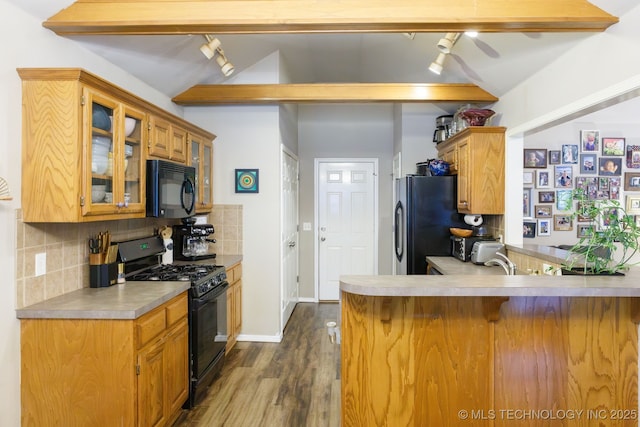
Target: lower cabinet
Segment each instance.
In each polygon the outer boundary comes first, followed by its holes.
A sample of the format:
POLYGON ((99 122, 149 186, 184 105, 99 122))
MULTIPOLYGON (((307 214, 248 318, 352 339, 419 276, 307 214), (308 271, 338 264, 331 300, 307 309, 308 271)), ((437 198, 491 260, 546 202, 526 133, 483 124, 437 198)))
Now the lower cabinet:
POLYGON ((21 384, 22 426, 101 425, 116 425, 145 427, 171 425, 179 415, 181 407, 188 397, 189 374, 188 355, 188 305, 186 292, 136 319, 131 320, 75 319, 21 319, 21 384))
POLYGON ((236 342, 242 326, 242 282, 241 278, 242 274, 242 264, 240 263, 230 267, 227 271, 227 276, 230 286, 227 292, 227 319, 228 335, 226 349, 227 354, 232 349, 236 342))

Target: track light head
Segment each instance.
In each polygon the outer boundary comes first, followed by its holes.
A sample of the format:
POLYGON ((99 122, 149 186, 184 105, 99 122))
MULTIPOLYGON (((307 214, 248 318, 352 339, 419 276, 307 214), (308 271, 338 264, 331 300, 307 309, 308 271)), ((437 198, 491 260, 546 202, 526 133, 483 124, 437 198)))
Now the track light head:
POLYGON ((444 62, 446 58, 446 54, 442 53, 439 53, 436 59, 431 64, 430 63, 429 70, 435 74, 440 75, 443 69, 444 62))
POLYGON ((449 54, 460 36, 460 33, 447 33, 444 38, 441 38, 437 45, 438 49, 445 54, 449 54))
POLYGON ((220 47, 221 43, 218 39, 209 35, 204 35, 207 42, 201 45, 200 49, 203 54, 209 59, 213 58, 215 54, 217 49, 220 47))
POLYGON ((232 75, 235 69, 232 63, 229 62, 221 48, 217 48, 218 55, 215 60, 220 67, 222 72, 224 76, 228 77, 232 75))

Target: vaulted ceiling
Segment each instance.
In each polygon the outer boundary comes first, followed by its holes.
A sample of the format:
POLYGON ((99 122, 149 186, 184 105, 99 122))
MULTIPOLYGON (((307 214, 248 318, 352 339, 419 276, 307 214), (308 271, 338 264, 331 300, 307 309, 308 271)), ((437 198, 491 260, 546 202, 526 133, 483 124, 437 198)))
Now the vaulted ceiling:
POLYGON ((127 0, 116 2, 109 0, 48 0, 8 0, 36 16, 45 26, 99 54, 172 98, 196 85, 234 83, 234 76, 276 51, 280 52, 291 79, 297 83, 471 83, 498 97, 569 48, 615 24, 618 17, 637 5, 635 0, 593 0, 590 4, 583 0, 524 0, 513 2, 498 0, 475 0, 471 9, 467 0, 449 0, 438 3, 401 0, 394 2, 379 0, 345 0, 320 2, 308 0, 127 0), (473 27, 484 30, 476 40, 462 36, 447 59, 442 75, 437 76, 426 69, 438 54, 436 42, 448 32, 473 27), (205 32, 219 37, 226 55, 236 68, 236 74, 228 78, 224 77, 215 62, 206 59, 199 50, 205 32), (405 32, 416 32, 411 39, 405 32))

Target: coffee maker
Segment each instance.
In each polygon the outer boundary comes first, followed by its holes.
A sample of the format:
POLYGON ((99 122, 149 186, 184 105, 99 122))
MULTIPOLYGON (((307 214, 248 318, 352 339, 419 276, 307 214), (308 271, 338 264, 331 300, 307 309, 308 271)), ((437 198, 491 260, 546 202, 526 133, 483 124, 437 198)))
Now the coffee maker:
POLYGON ((215 258, 217 254, 209 252, 209 243, 216 243, 215 239, 209 238, 214 232, 214 227, 210 224, 195 224, 195 218, 191 217, 182 219, 182 225, 173 225, 174 258, 178 260, 188 260, 193 261, 198 260, 215 258))

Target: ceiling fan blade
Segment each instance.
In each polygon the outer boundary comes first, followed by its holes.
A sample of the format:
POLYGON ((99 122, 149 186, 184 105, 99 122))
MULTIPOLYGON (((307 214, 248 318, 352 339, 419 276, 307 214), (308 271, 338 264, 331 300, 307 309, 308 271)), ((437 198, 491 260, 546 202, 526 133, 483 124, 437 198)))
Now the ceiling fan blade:
POLYGON ((472 39, 476 46, 488 56, 492 58, 500 58, 500 54, 493 48, 490 45, 483 41, 477 38, 472 39))
POLYGON ((468 65, 464 60, 463 58, 456 54, 450 52, 449 56, 451 56, 460 66, 465 74, 472 80, 479 82, 483 82, 482 78, 470 67, 468 65))

